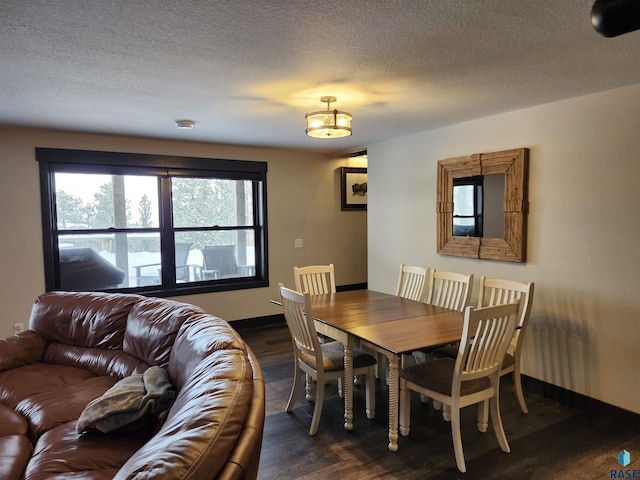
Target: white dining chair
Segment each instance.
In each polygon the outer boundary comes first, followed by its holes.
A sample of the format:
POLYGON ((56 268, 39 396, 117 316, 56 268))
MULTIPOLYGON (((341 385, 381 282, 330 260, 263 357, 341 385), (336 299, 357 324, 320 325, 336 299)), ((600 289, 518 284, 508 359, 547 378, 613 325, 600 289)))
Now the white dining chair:
MULTIPOLYGON (((286 408, 286 412, 291 412, 296 399, 299 382, 299 371, 305 372, 306 399, 311 401, 312 379, 316 381, 315 404, 310 428, 309 435, 316 435, 323 406, 325 380, 340 379, 344 377, 344 347, 342 343, 335 341, 320 344, 314 324, 309 292, 301 293, 287 288, 280 282, 279 289, 283 312, 293 341, 295 367, 292 390, 286 408)), ((353 364, 353 372, 357 375, 364 374, 366 381, 366 412, 369 419, 375 418, 375 384, 374 367, 377 359, 357 348, 353 348, 352 352, 353 364)))
MULTIPOLYGON (((396 291, 396 296, 424 303, 428 286, 429 275, 430 269, 417 266, 402 264, 400 265, 398 281, 396 291)), ((381 369, 385 368, 385 378, 388 385, 388 368, 384 367, 385 363, 384 355, 377 353, 378 369, 377 375, 379 379, 381 369)), ((412 355, 402 355, 401 364, 403 367, 409 359, 413 359, 412 355)))
POLYGON ((405 368, 400 373, 400 433, 405 436, 410 432, 410 408, 411 390, 438 401, 447 406, 451 413, 451 426, 454 450, 458 469, 462 472, 466 471, 460 428, 460 409, 475 404, 482 404, 478 410, 478 429, 484 433, 488 426, 489 411, 481 406, 488 400, 493 428, 501 448, 505 453, 510 451, 500 416, 499 398, 500 369, 507 348, 512 338, 517 322, 518 301, 510 304, 474 309, 468 306, 465 312, 463 330, 458 353, 456 359, 443 358, 405 368))
POLYGON ((328 265, 315 265, 300 267, 294 266, 294 277, 296 290, 300 292, 307 292, 311 295, 316 295, 332 293, 336 292, 334 265, 329 263, 328 265))
MULTIPOLYGON (((473 274, 465 274, 456 272, 432 269, 429 275, 427 297, 426 303, 441 307, 462 311, 469 305, 471 296, 473 278, 473 274)), ((427 351, 419 351, 413 352, 413 357, 417 363, 424 363, 432 350, 427 351)))
MULTIPOLYGON (((335 274, 334 264, 326 265, 313 265, 301 267, 294 266, 294 278, 297 292, 307 292, 311 295, 319 295, 332 293, 336 293, 335 274)), ((327 341, 327 337, 318 334, 319 343, 323 343, 327 341)), ((354 383, 359 384, 360 380, 358 376, 354 376, 354 383)), ((342 381, 340 378, 338 387, 340 392, 342 391, 342 381)))
POLYGON ((460 311, 464 311, 469 304, 471 296, 473 279, 473 274, 466 274, 455 272, 439 270, 433 269, 430 273, 429 284, 427 298, 427 303, 438 306, 460 311))
POLYGON ((396 295, 405 298, 417 301, 424 302, 428 286, 429 269, 417 266, 405 265, 404 263, 400 265, 400 269, 397 287, 396 291, 396 295))
MULTIPOLYGON (((521 375, 521 354, 523 346, 524 336, 527 326, 532 306, 534 290, 534 282, 527 283, 511 280, 492 278, 480 277, 478 304, 479 307, 491 306, 519 301, 518 324, 504 359, 501 370, 501 375, 512 373, 514 388, 521 410, 525 415, 528 411, 522 390, 521 375)), ((434 350, 432 354, 436 358, 448 357, 455 358, 456 352, 454 346, 447 346, 434 350)))

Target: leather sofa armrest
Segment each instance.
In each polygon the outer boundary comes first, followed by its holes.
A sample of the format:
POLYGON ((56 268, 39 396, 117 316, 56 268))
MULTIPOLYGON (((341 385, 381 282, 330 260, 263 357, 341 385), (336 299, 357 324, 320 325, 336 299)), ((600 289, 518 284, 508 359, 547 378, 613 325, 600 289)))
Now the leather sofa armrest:
POLYGON ((38 362, 42 360, 48 341, 38 334, 30 330, 28 330, 19 334, 0 339, 0 371, 8 370, 29 364, 38 362))
POLYGON ((266 410, 266 394, 263 373, 254 352, 247 346, 248 355, 253 371, 253 380, 254 390, 249 412, 237 443, 231 456, 217 479, 221 480, 255 480, 257 477, 262 444, 266 410))

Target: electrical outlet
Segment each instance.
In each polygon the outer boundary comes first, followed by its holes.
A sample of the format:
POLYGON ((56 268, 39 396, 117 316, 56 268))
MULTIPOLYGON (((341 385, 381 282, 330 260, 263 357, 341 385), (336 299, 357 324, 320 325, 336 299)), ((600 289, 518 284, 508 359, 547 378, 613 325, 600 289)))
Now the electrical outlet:
POLYGON ((294 239, 294 248, 302 248, 303 246, 303 239, 297 238, 298 239, 294 239))
POLYGON ((25 330, 24 325, 24 323, 20 322, 16 323, 15 322, 13 326, 14 332, 14 334, 18 334, 24 331, 25 330))

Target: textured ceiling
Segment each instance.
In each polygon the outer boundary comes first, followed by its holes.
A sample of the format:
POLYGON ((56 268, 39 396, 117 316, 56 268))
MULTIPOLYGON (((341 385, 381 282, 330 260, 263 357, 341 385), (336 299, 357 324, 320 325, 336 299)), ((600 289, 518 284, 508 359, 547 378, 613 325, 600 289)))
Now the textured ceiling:
POLYGON ((640 82, 640 31, 608 39, 595 32, 590 23, 591 0, 343 0, 339 1, 271 0, 223 1, 171 0, 0 0, 0 123, 207 142, 284 147, 328 153, 358 151, 373 142, 493 114, 640 82), (353 136, 341 139, 323 140, 305 137, 304 113, 326 108, 318 99, 325 94, 339 97, 334 107, 353 113, 353 136), (191 131, 177 130, 173 121, 192 118, 197 126, 191 131))

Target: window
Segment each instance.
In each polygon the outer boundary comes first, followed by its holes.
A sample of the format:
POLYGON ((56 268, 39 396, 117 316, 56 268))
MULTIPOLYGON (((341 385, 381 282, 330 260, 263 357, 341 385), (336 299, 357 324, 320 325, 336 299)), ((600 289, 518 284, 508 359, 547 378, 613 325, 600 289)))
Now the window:
POLYGON ((38 148, 35 153, 40 167, 46 290, 75 290, 121 291, 165 296, 268 286, 266 216, 266 162, 256 162, 38 148))
POLYGON ((453 219, 453 236, 483 237, 483 176, 453 178, 453 200, 454 204, 453 219))

